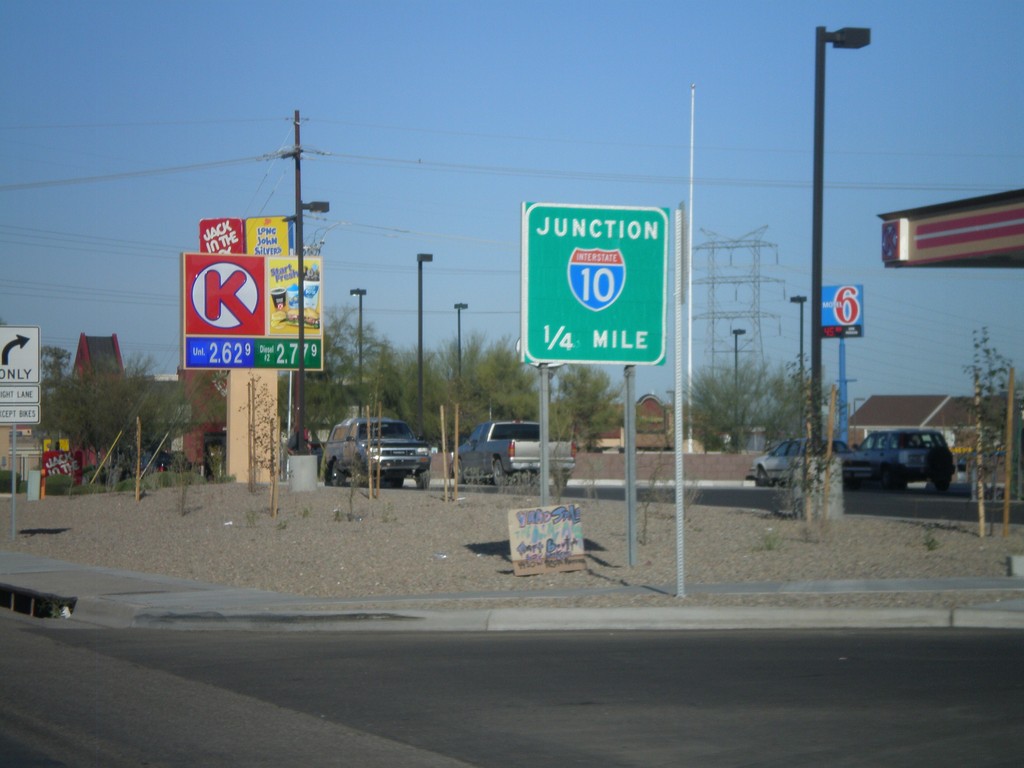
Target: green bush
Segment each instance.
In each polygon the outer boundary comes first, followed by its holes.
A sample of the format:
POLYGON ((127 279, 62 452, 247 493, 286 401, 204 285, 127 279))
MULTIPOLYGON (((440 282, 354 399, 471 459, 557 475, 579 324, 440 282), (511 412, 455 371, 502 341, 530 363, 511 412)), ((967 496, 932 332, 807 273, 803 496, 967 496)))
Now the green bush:
MULTIPOLYGON (((107 487, 101 476, 93 484, 88 484, 93 473, 85 472, 82 485, 74 485, 73 478, 69 475, 52 475, 45 478, 45 492, 47 496, 56 496, 65 495, 72 496, 106 492, 110 490, 135 493, 135 479, 133 475, 119 481, 113 489, 107 487)), ((175 488, 185 485, 203 484, 210 482, 200 474, 188 471, 180 472, 150 472, 143 478, 142 487, 149 490, 165 488, 175 488)), ((11 472, 7 470, 0 470, 0 493, 10 493, 11 472)), ((22 494, 27 492, 27 479, 18 478, 17 493, 22 494)), ((218 482, 231 483, 235 482, 234 476, 223 476, 218 482)))
MULTIPOLYGON (((13 473, 9 470, 0 470, 0 493, 10 493, 11 487, 11 475, 13 473)), ((27 490, 27 481, 23 478, 17 478, 16 481, 17 485, 16 490, 17 493, 25 493, 27 490)))
POLYGON ((73 484, 73 477, 69 475, 53 475, 47 477, 45 481, 46 495, 55 495, 68 494, 73 484))

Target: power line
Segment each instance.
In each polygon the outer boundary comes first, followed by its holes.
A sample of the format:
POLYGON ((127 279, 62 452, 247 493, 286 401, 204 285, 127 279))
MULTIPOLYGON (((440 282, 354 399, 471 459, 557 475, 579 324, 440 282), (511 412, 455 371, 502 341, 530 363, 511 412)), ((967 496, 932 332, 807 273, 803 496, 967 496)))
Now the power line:
POLYGON ((236 159, 137 171, 133 171, 102 175, 69 178, 53 180, 0 185, 0 192, 9 191, 17 191, 113 181, 204 170, 278 159, 284 156, 282 151, 262 155, 236 159))
MULTIPOLYGON (((467 164, 413 159, 325 152, 327 159, 361 165, 408 168, 483 175, 514 176, 598 182, 635 183, 678 186, 688 182, 688 177, 604 172, 569 171, 565 170, 467 164)), ((910 182, 833 182, 825 184, 832 189, 906 191, 998 191, 1001 187, 990 185, 964 184, 926 184, 910 182)), ((778 188, 806 189, 812 185, 808 180, 736 179, 704 177, 695 177, 694 183, 701 186, 778 188)))

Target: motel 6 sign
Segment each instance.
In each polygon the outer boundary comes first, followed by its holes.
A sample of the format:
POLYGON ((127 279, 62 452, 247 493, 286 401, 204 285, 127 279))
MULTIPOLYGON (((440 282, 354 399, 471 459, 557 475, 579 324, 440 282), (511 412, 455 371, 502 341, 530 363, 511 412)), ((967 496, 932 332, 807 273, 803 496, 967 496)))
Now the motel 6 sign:
POLYGON ((525 203, 522 212, 522 292, 521 319, 522 359, 527 363, 641 364, 662 365, 665 357, 666 305, 669 215, 667 209, 643 207, 601 207, 582 205, 525 203))
POLYGON ((821 316, 823 337, 832 338, 863 337, 863 285, 842 285, 840 286, 822 286, 821 316))

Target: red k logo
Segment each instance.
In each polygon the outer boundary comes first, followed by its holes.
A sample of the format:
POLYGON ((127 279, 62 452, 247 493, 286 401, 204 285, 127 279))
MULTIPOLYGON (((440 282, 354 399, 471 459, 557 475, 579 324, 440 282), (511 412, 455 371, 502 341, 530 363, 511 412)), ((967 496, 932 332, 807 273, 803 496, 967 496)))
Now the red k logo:
POLYGON ((263 259, 249 259, 251 266, 245 260, 197 254, 186 254, 186 279, 191 282, 186 309, 186 333, 193 334, 215 333, 219 335, 264 335, 263 286, 263 259))

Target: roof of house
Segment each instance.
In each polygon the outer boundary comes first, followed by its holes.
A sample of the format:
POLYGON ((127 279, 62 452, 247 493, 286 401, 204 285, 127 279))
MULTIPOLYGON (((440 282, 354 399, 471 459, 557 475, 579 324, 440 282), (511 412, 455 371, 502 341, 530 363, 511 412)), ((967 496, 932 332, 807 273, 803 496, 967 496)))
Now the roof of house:
POLYGON ((849 426, 858 428, 913 427, 951 428, 964 425, 969 419, 968 412, 962 399, 947 395, 876 395, 867 399, 849 418, 849 426))
POLYGON ((124 369, 116 334, 108 337, 104 336, 89 336, 81 333, 74 363, 74 370, 79 373, 88 372, 96 374, 124 374, 124 369))

